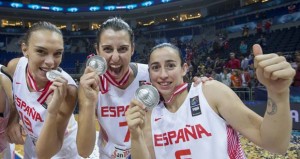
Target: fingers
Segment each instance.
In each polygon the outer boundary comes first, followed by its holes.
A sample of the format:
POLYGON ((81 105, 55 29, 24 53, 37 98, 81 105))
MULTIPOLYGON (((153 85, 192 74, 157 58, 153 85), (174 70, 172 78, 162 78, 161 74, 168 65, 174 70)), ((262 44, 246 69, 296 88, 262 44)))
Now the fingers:
POLYGON ((197 77, 193 77, 193 82, 194 82, 193 86, 195 87, 201 83, 202 82, 203 82, 202 78, 197 77))
POLYGON ((279 78, 286 77, 283 75, 287 73, 281 74, 283 73, 282 70, 287 69, 288 69, 290 64, 284 61, 280 62, 276 64, 272 64, 261 67, 264 68, 263 73, 264 73, 264 77, 266 78, 270 78, 274 80, 277 80, 279 78))
POLYGON ((93 89, 99 86, 100 82, 100 80, 98 74, 94 71, 92 71, 93 69, 89 67, 87 67, 85 71, 85 73, 80 79, 80 85, 82 85, 86 87, 89 86, 87 87, 91 86, 93 89))
POLYGON ((290 79, 294 76, 295 72, 292 68, 290 64, 286 61, 285 57, 281 56, 279 56, 276 54, 266 54, 264 55, 257 55, 254 60, 254 64, 255 68, 260 70, 265 78, 274 80, 281 79, 290 79))
POLYGON ((134 101, 131 101, 129 108, 126 112, 125 114, 126 118, 129 128, 133 128, 133 129, 137 127, 139 125, 140 125, 144 124, 145 120, 145 116, 146 112, 142 107, 138 105, 134 105, 134 103, 138 103, 140 102, 136 100, 132 100, 134 101))
POLYGON ((85 69, 84 74, 89 74, 87 73, 95 72, 95 69, 89 66, 88 65, 85 69))
POLYGON ((131 101, 129 105, 131 107, 138 106, 142 109, 145 110, 146 108, 147 107, 143 105, 143 103, 136 99, 135 99, 131 100, 131 101))
POLYGON ((68 81, 62 77, 59 77, 55 79, 49 89, 54 91, 57 90, 59 91, 60 95, 64 95, 66 91, 67 85, 67 83, 68 81))
POLYGON ((15 123, 17 124, 12 125, 7 132, 7 138, 10 144, 11 143, 20 144, 24 144, 24 139, 23 141, 21 130, 22 132, 22 128, 19 124, 15 123))
POLYGON ((22 132, 21 134, 22 130, 22 127, 20 126, 19 125, 19 129, 15 131, 16 139, 16 144, 24 144, 24 141, 22 137, 22 132))
POLYGON ((194 84, 193 86, 195 87, 201 83, 201 82, 204 83, 208 81, 210 81, 214 79, 212 77, 206 78, 208 77, 195 77, 193 78, 194 84))

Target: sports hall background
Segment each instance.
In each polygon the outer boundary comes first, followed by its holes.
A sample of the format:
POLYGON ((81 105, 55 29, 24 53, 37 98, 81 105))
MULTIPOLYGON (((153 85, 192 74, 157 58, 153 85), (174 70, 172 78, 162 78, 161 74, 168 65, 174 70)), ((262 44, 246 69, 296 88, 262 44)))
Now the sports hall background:
MULTIPOLYGON (((300 158, 300 125, 299 121, 300 103, 300 25, 300 0, 62 0, 17 0, 13 1, 5 0, 0 0, 0 63, 6 65, 10 59, 22 56, 19 45, 20 38, 33 23, 39 21, 49 21, 55 24, 64 32, 65 50, 61 67, 78 81, 85 64, 86 57, 90 54, 95 52, 94 47, 96 31, 100 24, 109 17, 116 16, 121 17, 129 23, 134 30, 135 36, 135 53, 131 61, 146 63, 149 50, 156 44, 163 42, 170 42, 176 44, 182 51, 190 67, 185 80, 190 81, 193 76, 207 76, 222 81, 226 81, 224 74, 224 68, 232 74, 237 73, 239 78, 246 80, 244 84, 238 84, 233 80, 227 84, 240 96, 246 105, 261 115, 265 112, 266 91, 257 81, 253 72, 251 46, 255 43, 261 44, 265 53, 277 53, 285 56, 290 63, 297 71, 295 81, 291 87, 291 113, 293 120, 293 130, 289 152, 284 156, 271 154, 252 144, 241 136, 242 145, 248 158, 253 159, 265 158, 269 159, 278 158, 289 158, 293 159, 300 158), (236 67, 229 64, 233 52, 240 65, 236 67)), ((16 146, 16 158, 21 158, 23 152, 21 146, 16 146)), ((78 108, 73 112, 78 114, 78 108)))

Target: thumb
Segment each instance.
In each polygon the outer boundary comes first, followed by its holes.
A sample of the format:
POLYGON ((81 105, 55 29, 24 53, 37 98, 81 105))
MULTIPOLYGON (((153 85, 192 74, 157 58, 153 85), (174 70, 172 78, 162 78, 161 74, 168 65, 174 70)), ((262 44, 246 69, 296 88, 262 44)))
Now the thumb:
POLYGON ((92 67, 88 66, 85 68, 84 74, 86 74, 94 71, 94 69, 92 67))
POLYGON ((263 53, 261 46, 258 44, 254 44, 252 48, 253 50, 254 57, 258 55, 262 55, 263 53))

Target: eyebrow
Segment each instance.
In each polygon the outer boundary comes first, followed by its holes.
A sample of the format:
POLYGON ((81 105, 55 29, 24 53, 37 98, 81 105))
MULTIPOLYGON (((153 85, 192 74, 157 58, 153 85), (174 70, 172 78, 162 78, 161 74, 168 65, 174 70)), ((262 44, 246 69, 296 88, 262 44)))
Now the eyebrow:
MULTIPOLYGON (((38 49, 46 50, 47 52, 48 49, 44 47, 40 46, 34 46, 38 49)), ((65 49, 58 49, 55 51, 63 51, 65 49)))
MULTIPOLYGON (((111 47, 113 45, 105 44, 104 44, 99 46, 103 47, 101 48, 107 47, 111 47)), ((129 47, 131 45, 124 44, 122 45, 118 46, 120 47, 129 47)))
MULTIPOLYGON (((175 63, 173 62, 178 63, 174 60, 166 60, 165 63, 175 63)), ((160 63, 158 62, 154 62, 149 65, 156 65, 160 63)))

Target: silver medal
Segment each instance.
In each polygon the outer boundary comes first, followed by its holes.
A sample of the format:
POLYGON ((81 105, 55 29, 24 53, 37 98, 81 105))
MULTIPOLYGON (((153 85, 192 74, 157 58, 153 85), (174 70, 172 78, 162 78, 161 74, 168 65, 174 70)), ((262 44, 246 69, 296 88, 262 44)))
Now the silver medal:
POLYGON ((60 72, 57 70, 51 70, 47 72, 46 75, 47 79, 50 81, 54 81, 55 79, 56 78, 62 76, 60 72))
POLYGON ((98 74, 98 75, 102 75, 106 72, 107 68, 107 64, 106 60, 102 57, 97 55, 90 57, 87 62, 86 65, 87 66, 89 66, 95 69, 98 74))
POLYGON ((156 88, 151 85, 142 85, 136 90, 135 94, 135 98, 143 103, 146 107, 151 109, 157 105, 158 105, 159 101, 159 94, 156 88))

